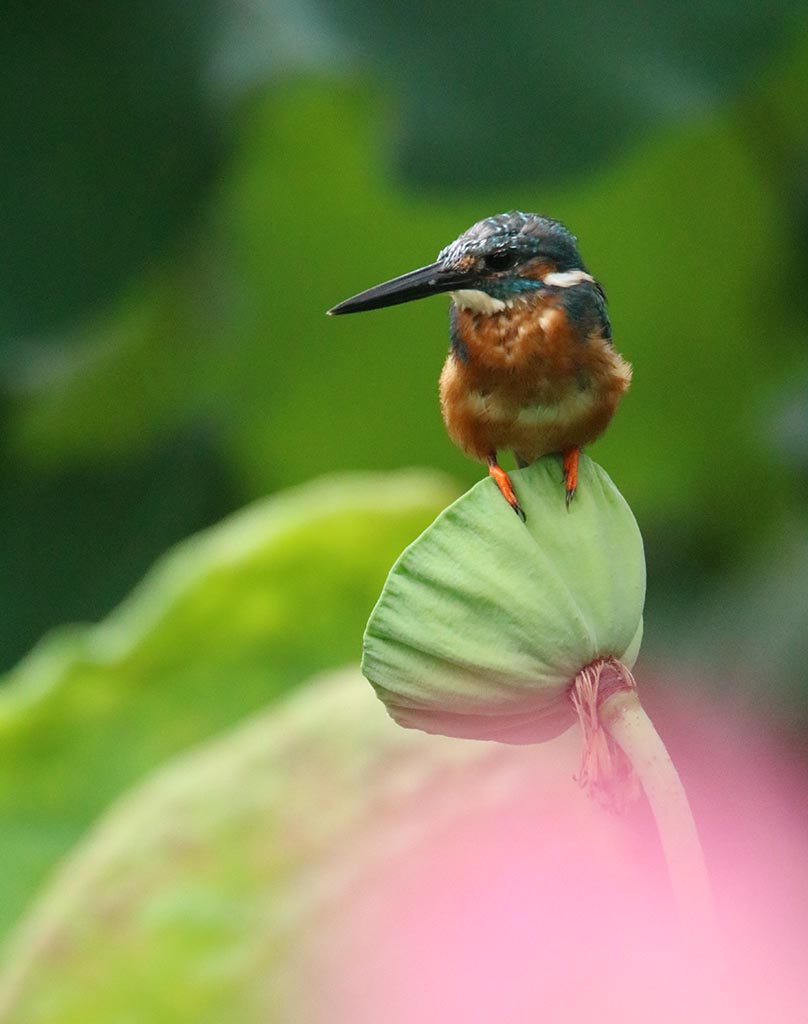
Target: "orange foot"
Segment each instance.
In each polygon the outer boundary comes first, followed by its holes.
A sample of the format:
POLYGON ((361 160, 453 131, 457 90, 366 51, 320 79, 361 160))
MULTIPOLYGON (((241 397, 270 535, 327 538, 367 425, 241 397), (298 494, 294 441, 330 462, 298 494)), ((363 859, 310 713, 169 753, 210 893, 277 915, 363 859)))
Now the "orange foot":
POLYGON ((489 474, 493 477, 500 491, 510 506, 524 523, 526 520, 525 514, 515 494, 510 480, 507 474, 498 464, 496 460, 496 455, 488 456, 489 474))
POLYGON ((563 456, 563 471, 566 490, 565 494, 566 506, 569 507, 577 489, 578 479, 578 471, 580 451, 580 447, 573 447, 564 451, 563 456))

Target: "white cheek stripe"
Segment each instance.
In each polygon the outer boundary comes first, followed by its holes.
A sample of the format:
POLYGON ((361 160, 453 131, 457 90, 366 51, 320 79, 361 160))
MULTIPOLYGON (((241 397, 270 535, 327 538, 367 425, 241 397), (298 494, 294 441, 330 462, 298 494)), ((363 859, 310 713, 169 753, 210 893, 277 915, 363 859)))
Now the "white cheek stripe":
MULTIPOLYGON (((500 312, 513 305, 521 296, 516 296, 511 300, 507 301, 499 299, 482 290, 474 289, 462 289, 451 292, 452 297, 458 306, 477 312, 489 314, 500 312)), ((568 288, 584 282, 594 283, 594 278, 589 274, 579 269, 575 269, 562 272, 552 272, 545 275, 542 279, 542 284, 552 287, 568 288)))
POLYGON ((567 288, 585 282, 594 283, 594 278, 589 274, 579 269, 574 269, 563 272, 552 272, 545 275, 542 279, 543 283, 550 286, 555 287, 567 288))

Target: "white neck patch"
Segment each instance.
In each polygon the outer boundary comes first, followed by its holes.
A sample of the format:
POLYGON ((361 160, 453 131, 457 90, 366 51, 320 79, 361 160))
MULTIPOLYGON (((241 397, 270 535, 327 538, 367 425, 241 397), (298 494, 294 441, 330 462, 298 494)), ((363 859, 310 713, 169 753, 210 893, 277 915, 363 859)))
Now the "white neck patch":
POLYGON ((457 305, 475 312, 490 314, 504 310, 508 304, 504 301, 496 298, 483 291, 474 289, 461 289, 450 293, 457 305))
POLYGON ((542 279, 543 283, 549 286, 565 288, 574 286, 583 282, 587 282, 594 283, 594 278, 589 274, 579 269, 575 269, 563 272, 552 272, 545 275, 542 279))

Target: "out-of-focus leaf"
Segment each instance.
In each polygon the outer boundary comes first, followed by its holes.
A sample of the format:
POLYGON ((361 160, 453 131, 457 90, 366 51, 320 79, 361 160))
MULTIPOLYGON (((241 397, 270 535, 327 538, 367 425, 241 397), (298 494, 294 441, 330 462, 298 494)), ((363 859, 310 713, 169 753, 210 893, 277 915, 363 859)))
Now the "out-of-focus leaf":
POLYGON ((791 730, 803 748, 808 724, 808 633, 805 628, 808 605, 808 537, 803 523, 798 529, 785 529, 781 537, 771 538, 758 555, 730 575, 696 618, 684 615, 668 624, 668 656, 688 672, 709 671, 716 680, 729 678, 738 703, 754 707, 762 721, 774 720, 791 730))
POLYGON ((213 431, 201 424, 164 439, 148 451, 132 453, 118 462, 65 467, 48 465, 8 465, 0 478, 0 660, 0 672, 12 667, 46 631, 66 621, 97 621, 120 601, 160 554, 187 535, 211 525, 239 504, 238 489, 233 486, 230 468, 212 438, 213 431))
POLYGON ((733 88, 749 83, 801 8, 791 0, 739 4, 722 0, 707 5, 691 0, 671 5, 661 2, 617 8, 592 0, 558 6, 551 13, 530 0, 502 0, 494 7, 486 0, 466 0, 462 7, 419 0, 406 4, 370 4, 356 0, 321 0, 350 40, 356 40, 372 66, 382 72, 397 109, 389 134, 403 177, 416 185, 464 187, 523 181, 534 176, 554 185, 560 175, 583 171, 665 120, 701 116, 727 98, 733 88))
MULTIPOLYGON (((355 996, 356 972, 367 982, 366 965, 376 974, 378 949, 363 949, 363 889, 385 893, 385 875, 391 876, 390 898, 395 896, 398 867, 411 849, 417 862, 441 835, 453 846, 453 830, 490 812, 496 822, 505 805, 528 808, 538 831, 547 794, 562 794, 569 831, 602 853, 620 851, 626 864, 632 862, 631 842, 618 821, 587 801, 572 779, 578 740, 572 734, 536 750, 429 737, 398 728, 388 719, 355 669, 305 687, 285 704, 177 761, 115 807, 60 870, 16 935, 0 976, 0 1020, 5 1024, 101 1024, 127 1017, 156 1024, 219 1024, 226 1020, 267 1024, 357 1022, 341 1002, 355 996), (348 973, 332 973, 336 960, 348 973)), ((399 956, 409 956, 406 937, 395 931, 399 956)), ((553 836, 536 841, 554 850, 553 836)), ((556 857, 570 840, 561 838, 556 857)))
POLYGON ((0 50, 0 116, 4 141, 0 173, 2 291, 0 295, 0 342, 54 330, 111 296, 130 275, 167 248, 187 226, 218 157, 220 118, 206 79, 221 8, 217 0, 147 0, 118 4, 82 0, 54 3, 14 0, 4 5, 0 50))
POLYGON ((455 494, 443 479, 412 472, 389 478, 379 476, 335 478, 256 505, 183 544, 163 559, 123 605, 99 626, 70 628, 50 636, 12 673, 0 695, 0 818, 3 822, 0 927, 8 926, 52 864, 75 840, 109 800, 171 754, 206 737, 266 703, 314 671, 358 657, 364 625, 393 558, 455 494))

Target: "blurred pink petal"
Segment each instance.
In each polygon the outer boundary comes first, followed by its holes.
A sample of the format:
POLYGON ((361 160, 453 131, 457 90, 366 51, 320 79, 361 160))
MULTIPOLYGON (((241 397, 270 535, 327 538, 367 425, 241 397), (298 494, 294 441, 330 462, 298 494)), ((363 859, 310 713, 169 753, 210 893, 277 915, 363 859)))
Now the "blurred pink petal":
POLYGON ((473 795, 479 774, 436 782, 444 789, 419 811, 402 805, 400 821, 380 821, 379 828, 403 830, 399 848, 362 881, 349 908, 331 920, 322 938, 317 977, 327 989, 331 1020, 365 1024, 421 1024, 425 1022, 650 1022, 715 1022, 801 1024, 808 1020, 808 986, 805 967, 808 947, 808 782, 804 765, 774 741, 761 739, 750 723, 692 696, 679 694, 675 703, 659 695, 649 703, 693 799, 726 935, 725 963, 698 956, 699 937, 680 934, 658 841, 644 803, 625 819, 608 815, 557 774, 548 779, 545 760, 529 749, 507 751, 507 777, 496 794, 473 795))

